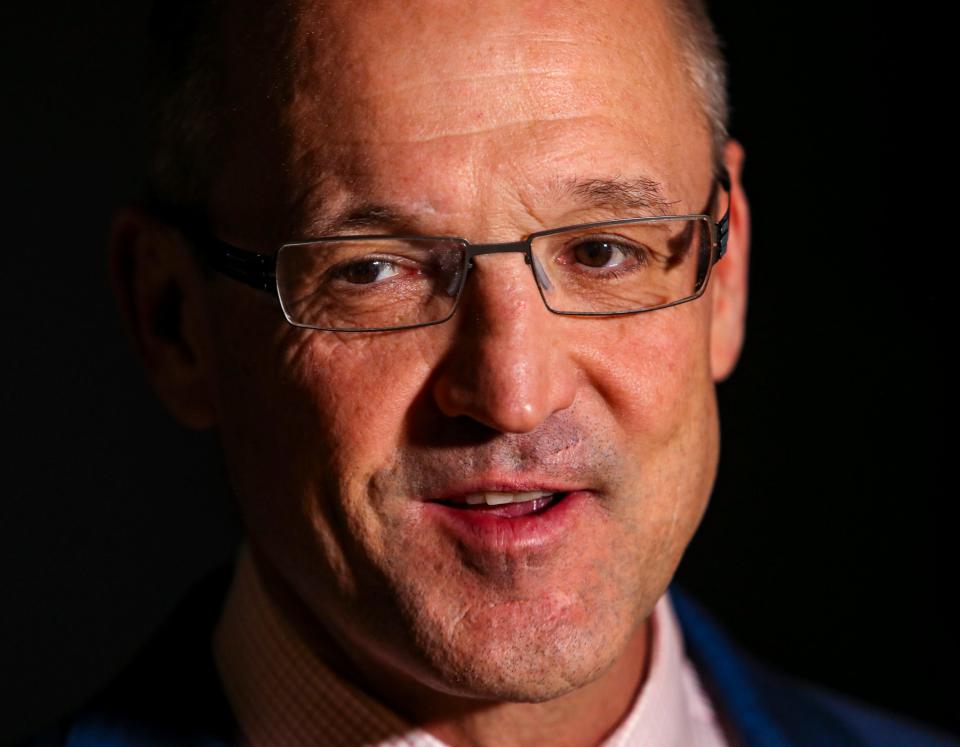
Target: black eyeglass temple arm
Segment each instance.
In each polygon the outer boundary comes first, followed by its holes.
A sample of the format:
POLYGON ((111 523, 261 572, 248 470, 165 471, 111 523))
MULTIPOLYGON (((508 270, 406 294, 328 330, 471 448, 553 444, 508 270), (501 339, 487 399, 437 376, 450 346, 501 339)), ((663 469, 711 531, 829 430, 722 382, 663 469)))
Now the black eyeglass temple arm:
POLYGON ((255 289, 266 292, 272 295, 276 295, 276 254, 261 254, 236 247, 210 235, 201 237, 187 236, 200 255, 210 268, 255 289))
POLYGON ((718 172, 717 180, 728 194, 728 204, 723 216, 717 223, 717 235, 718 249, 716 261, 719 261, 726 253, 729 230, 729 224, 730 202, 729 197, 731 189, 731 182, 729 174, 725 166, 720 165, 718 172))

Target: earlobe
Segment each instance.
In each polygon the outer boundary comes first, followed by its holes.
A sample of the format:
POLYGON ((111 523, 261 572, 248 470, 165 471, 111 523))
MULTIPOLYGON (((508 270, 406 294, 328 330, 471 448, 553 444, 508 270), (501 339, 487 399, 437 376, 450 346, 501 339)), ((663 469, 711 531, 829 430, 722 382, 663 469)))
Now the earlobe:
POLYGON ((210 427, 216 422, 212 380, 212 357, 210 348, 209 321, 206 311, 204 280, 190 250, 173 230, 140 209, 125 209, 115 217, 110 238, 110 263, 113 285, 123 317, 134 340, 149 381, 160 398, 177 420, 187 427, 199 429, 210 427))
POLYGON ((726 254, 713 268, 710 283, 710 294, 712 301, 711 334, 711 371, 714 381, 721 381, 730 375, 736 365, 743 343, 747 303, 750 234, 749 207, 741 179, 744 156, 743 148, 737 141, 729 140, 724 148, 724 162, 730 175, 731 183, 729 217, 729 234, 726 254))

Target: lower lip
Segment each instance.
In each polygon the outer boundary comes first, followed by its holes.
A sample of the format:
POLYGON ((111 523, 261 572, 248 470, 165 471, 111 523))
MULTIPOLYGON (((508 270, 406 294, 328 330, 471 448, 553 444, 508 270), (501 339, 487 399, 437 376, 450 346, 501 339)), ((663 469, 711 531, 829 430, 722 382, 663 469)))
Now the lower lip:
POLYGON ((591 491, 575 491, 568 493, 543 511, 510 518, 502 517, 487 511, 456 508, 442 503, 428 503, 424 505, 427 516, 436 521, 471 550, 482 552, 505 552, 544 549, 550 545, 568 537, 579 517, 586 509, 592 495, 591 491))

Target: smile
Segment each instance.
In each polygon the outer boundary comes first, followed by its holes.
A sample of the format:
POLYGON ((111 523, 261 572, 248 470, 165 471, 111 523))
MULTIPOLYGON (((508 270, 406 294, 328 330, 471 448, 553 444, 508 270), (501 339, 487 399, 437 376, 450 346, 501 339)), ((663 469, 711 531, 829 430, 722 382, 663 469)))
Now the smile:
POLYGON ((421 502, 425 518, 457 541, 463 551, 481 556, 510 554, 559 547, 568 543, 594 512, 595 494, 591 489, 561 489, 548 485, 476 485, 421 502))
POLYGON ((468 493, 454 500, 440 502, 452 508, 472 512, 481 512, 486 515, 507 519, 536 515, 542 513, 566 497, 567 492, 554 492, 543 490, 512 492, 489 491, 468 493))

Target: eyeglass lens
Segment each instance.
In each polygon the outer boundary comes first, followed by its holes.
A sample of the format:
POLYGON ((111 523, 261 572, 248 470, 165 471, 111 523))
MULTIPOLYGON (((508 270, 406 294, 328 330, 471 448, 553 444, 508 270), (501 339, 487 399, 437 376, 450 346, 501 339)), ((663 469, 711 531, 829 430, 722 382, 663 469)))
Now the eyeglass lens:
MULTIPOLYGON (((444 320, 453 313, 467 270, 467 242, 456 239, 391 238, 335 238, 283 246, 277 258, 277 285, 284 312, 293 324, 323 329, 346 330, 386 329, 420 325, 444 320)), ((536 280, 547 306, 555 312, 576 314, 612 314, 658 308, 699 294, 711 264, 710 225, 704 218, 688 219, 664 219, 576 227, 532 237, 530 247, 536 280)))

